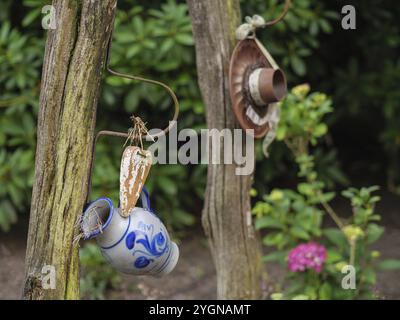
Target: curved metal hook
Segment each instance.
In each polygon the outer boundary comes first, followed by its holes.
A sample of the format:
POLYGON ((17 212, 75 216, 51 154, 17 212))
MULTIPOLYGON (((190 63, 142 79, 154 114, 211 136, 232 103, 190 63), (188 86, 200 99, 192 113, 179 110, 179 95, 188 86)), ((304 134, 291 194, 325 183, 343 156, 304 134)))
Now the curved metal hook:
MULTIPOLYGON (((174 115, 167 128, 166 128, 159 133, 151 136, 152 138, 157 137, 163 136, 171 130, 175 123, 179 115, 180 110, 180 106, 179 101, 174 91, 167 85, 161 82, 155 80, 149 79, 139 76, 131 75, 118 72, 110 68, 109 63, 110 65, 110 56, 111 52, 112 44, 113 31, 112 31, 109 42, 107 51, 106 64, 106 70, 112 75, 132 80, 135 80, 152 84, 160 86, 166 90, 172 99, 174 103, 174 115)), ((121 134, 116 132, 110 131, 106 131, 105 135, 121 136, 121 134)))
MULTIPOLYGON (((174 113, 173 119, 169 123, 168 127, 163 130, 158 134, 152 135, 147 134, 146 138, 148 137, 152 139, 160 137, 164 135, 169 132, 176 123, 180 110, 180 106, 179 101, 174 91, 167 85, 161 82, 154 80, 148 79, 138 76, 130 75, 121 73, 111 69, 109 65, 110 63, 110 56, 112 45, 112 40, 114 31, 114 27, 111 32, 110 37, 108 44, 106 56, 105 68, 110 74, 127 79, 140 81, 161 86, 166 90, 171 97, 174 103, 175 108, 174 113)), ((88 189, 87 200, 89 199, 92 189, 92 179, 94 167, 95 157, 95 151, 98 140, 101 136, 110 136, 124 138, 129 138, 129 134, 122 132, 104 130, 97 133, 94 140, 93 144, 92 153, 92 160, 90 168, 88 183, 88 189)))
POLYGON ((282 20, 285 17, 289 10, 291 5, 291 0, 286 0, 285 2, 285 6, 283 11, 276 19, 269 21, 264 24, 264 26, 271 26, 276 24, 282 20))
POLYGON ((253 39, 256 37, 256 33, 257 29, 261 28, 265 28, 266 26, 270 26, 274 25, 283 20, 290 8, 291 2, 290 0, 286 0, 283 12, 275 19, 270 21, 266 22, 264 18, 260 15, 248 16, 245 19, 246 23, 241 24, 236 31, 236 37, 239 41, 247 39, 253 39))
MULTIPOLYGON (((174 103, 175 109, 174 116, 170 122, 169 121, 168 127, 161 131, 161 132, 151 136, 153 138, 162 136, 169 132, 172 128, 178 119, 180 107, 179 105, 179 101, 175 93, 169 86, 162 82, 138 76, 123 73, 115 71, 116 70, 111 69, 110 64, 111 56, 112 40, 114 32, 114 26, 111 32, 110 39, 108 43, 106 61, 105 69, 111 74, 118 77, 127 79, 131 80, 135 80, 157 85, 163 88, 167 91, 171 98, 174 103)), ((120 132, 108 131, 104 134, 114 136, 121 136, 120 132)))

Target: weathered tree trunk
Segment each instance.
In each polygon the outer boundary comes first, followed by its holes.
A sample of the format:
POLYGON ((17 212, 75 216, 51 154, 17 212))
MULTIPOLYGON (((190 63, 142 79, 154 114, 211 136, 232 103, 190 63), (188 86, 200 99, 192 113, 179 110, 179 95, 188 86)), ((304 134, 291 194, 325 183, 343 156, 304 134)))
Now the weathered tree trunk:
MULTIPOLYGON (((205 204, 203 212, 203 225, 210 244, 217 273, 218 299, 253 299, 260 298, 261 292, 261 252, 259 242, 252 225, 250 201, 250 190, 253 176, 239 176, 235 174, 236 165, 214 165, 210 164, 208 168, 208 179, 205 204)), ((231 129, 238 128, 231 107, 228 88, 229 62, 235 43, 235 30, 239 26, 241 18, 239 0, 188 0, 190 14, 192 19, 194 36, 196 44, 198 77, 200 86, 207 111, 207 120, 208 128, 214 128, 221 130, 225 128, 231 129)))
POLYGON ((26 259, 25 279, 23 297, 27 299, 79 299, 79 261, 77 245, 72 244, 77 233, 76 222, 86 201, 88 182, 88 174, 91 162, 97 104, 102 71, 105 59, 107 44, 111 33, 116 4, 116 0, 52 0, 56 11, 56 30, 49 30, 45 54, 41 89, 35 176, 32 199, 26 259), (56 289, 43 289, 42 280, 48 269, 42 269, 47 265, 55 266, 56 289))

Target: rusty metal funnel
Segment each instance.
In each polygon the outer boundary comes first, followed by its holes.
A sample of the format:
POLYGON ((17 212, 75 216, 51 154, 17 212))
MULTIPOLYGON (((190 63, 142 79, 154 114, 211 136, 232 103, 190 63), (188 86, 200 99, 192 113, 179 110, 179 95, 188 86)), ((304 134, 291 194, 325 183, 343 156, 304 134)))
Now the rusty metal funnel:
POLYGON ((230 92, 233 110, 240 125, 244 130, 249 129, 253 129, 255 138, 262 138, 270 130, 268 122, 268 114, 269 106, 283 99, 287 92, 286 78, 282 70, 278 68, 276 64, 259 42, 254 39, 246 39, 239 42, 234 51, 231 59, 230 70, 230 92))
POLYGON ((281 101, 283 99, 287 92, 286 78, 284 74, 280 69, 264 68, 259 68, 252 72, 249 78, 249 85, 251 97, 258 106, 263 106, 281 101))

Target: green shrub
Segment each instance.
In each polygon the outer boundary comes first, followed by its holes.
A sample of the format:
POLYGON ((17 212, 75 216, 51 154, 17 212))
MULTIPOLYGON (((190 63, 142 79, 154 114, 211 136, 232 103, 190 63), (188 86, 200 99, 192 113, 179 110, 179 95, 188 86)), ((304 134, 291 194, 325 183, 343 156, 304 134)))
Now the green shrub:
MULTIPOLYGON (((13 26, 4 16, 0 16, 1 25, 0 30, 0 135, 0 229, 8 231, 12 223, 16 223, 18 212, 28 211, 30 199, 30 190, 32 186, 35 145, 35 118, 37 113, 39 85, 39 69, 41 65, 43 47, 42 42, 34 36, 25 34, 13 26)), ((9 8, 10 2, 6 1, 0 4, 0 12, 9 8)))
POLYGON ((88 299, 105 299, 104 295, 107 289, 117 288, 121 283, 122 279, 119 273, 110 265, 106 262, 102 256, 99 247, 95 244, 89 243, 80 249, 80 260, 82 268, 82 275, 80 281, 81 296, 88 299))
POLYGON ((289 251, 300 244, 315 242, 322 244, 327 249, 327 256, 322 271, 308 270, 294 272, 288 271, 286 279, 281 288, 283 294, 271 298, 312 299, 337 299, 374 298, 374 287, 376 283, 376 269, 380 266, 392 268, 400 267, 397 260, 379 262, 379 253, 370 250, 370 246, 382 236, 384 228, 378 224, 381 217, 375 210, 375 205, 381 198, 372 194, 380 188, 374 187, 357 189, 353 188, 343 191, 342 195, 351 201, 352 215, 345 219, 341 218, 328 203, 335 198, 335 192, 324 192, 325 186, 319 178, 315 168, 314 158, 310 153, 310 144, 315 146, 320 138, 327 134, 327 127, 323 120, 324 115, 332 111, 331 102, 326 95, 319 93, 309 94, 309 86, 304 85, 295 87, 281 105, 281 122, 278 129, 277 140, 283 140, 291 151, 298 166, 298 175, 302 181, 298 183, 296 190, 286 190, 275 189, 264 197, 263 201, 257 203, 253 209, 256 219, 256 229, 268 231, 262 240, 264 245, 275 248, 274 252, 264 257, 264 262, 278 261, 283 264, 287 263, 289 251), (356 274, 356 290, 344 290, 341 284, 344 276, 341 271, 345 265, 355 266, 356 274), (322 223, 327 216, 336 224, 336 228, 325 228, 322 223))

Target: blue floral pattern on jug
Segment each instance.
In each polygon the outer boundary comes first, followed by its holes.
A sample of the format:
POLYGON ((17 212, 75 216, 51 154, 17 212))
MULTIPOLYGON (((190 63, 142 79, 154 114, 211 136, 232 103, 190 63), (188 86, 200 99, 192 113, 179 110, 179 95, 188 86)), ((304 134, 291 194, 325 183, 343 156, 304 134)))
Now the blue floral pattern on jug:
POLYGON ((138 227, 142 228, 146 228, 151 231, 150 238, 147 232, 140 230, 136 230, 129 233, 125 239, 125 243, 128 250, 136 249, 132 253, 133 257, 138 253, 141 255, 135 260, 134 265, 137 269, 142 269, 148 266, 148 265, 155 260, 150 258, 156 258, 162 256, 168 249, 168 245, 166 236, 161 231, 154 235, 154 225, 147 225, 142 222, 138 223, 138 227), (144 250, 140 250, 137 245, 141 244, 144 250))
POLYGON ((126 243, 126 247, 130 250, 132 250, 134 248, 135 244, 136 236, 135 232, 132 232, 128 234, 125 241, 126 243))
POLYGON ((154 260, 150 259, 149 259, 143 256, 141 256, 135 260, 134 265, 136 268, 141 269, 146 267, 154 260))

